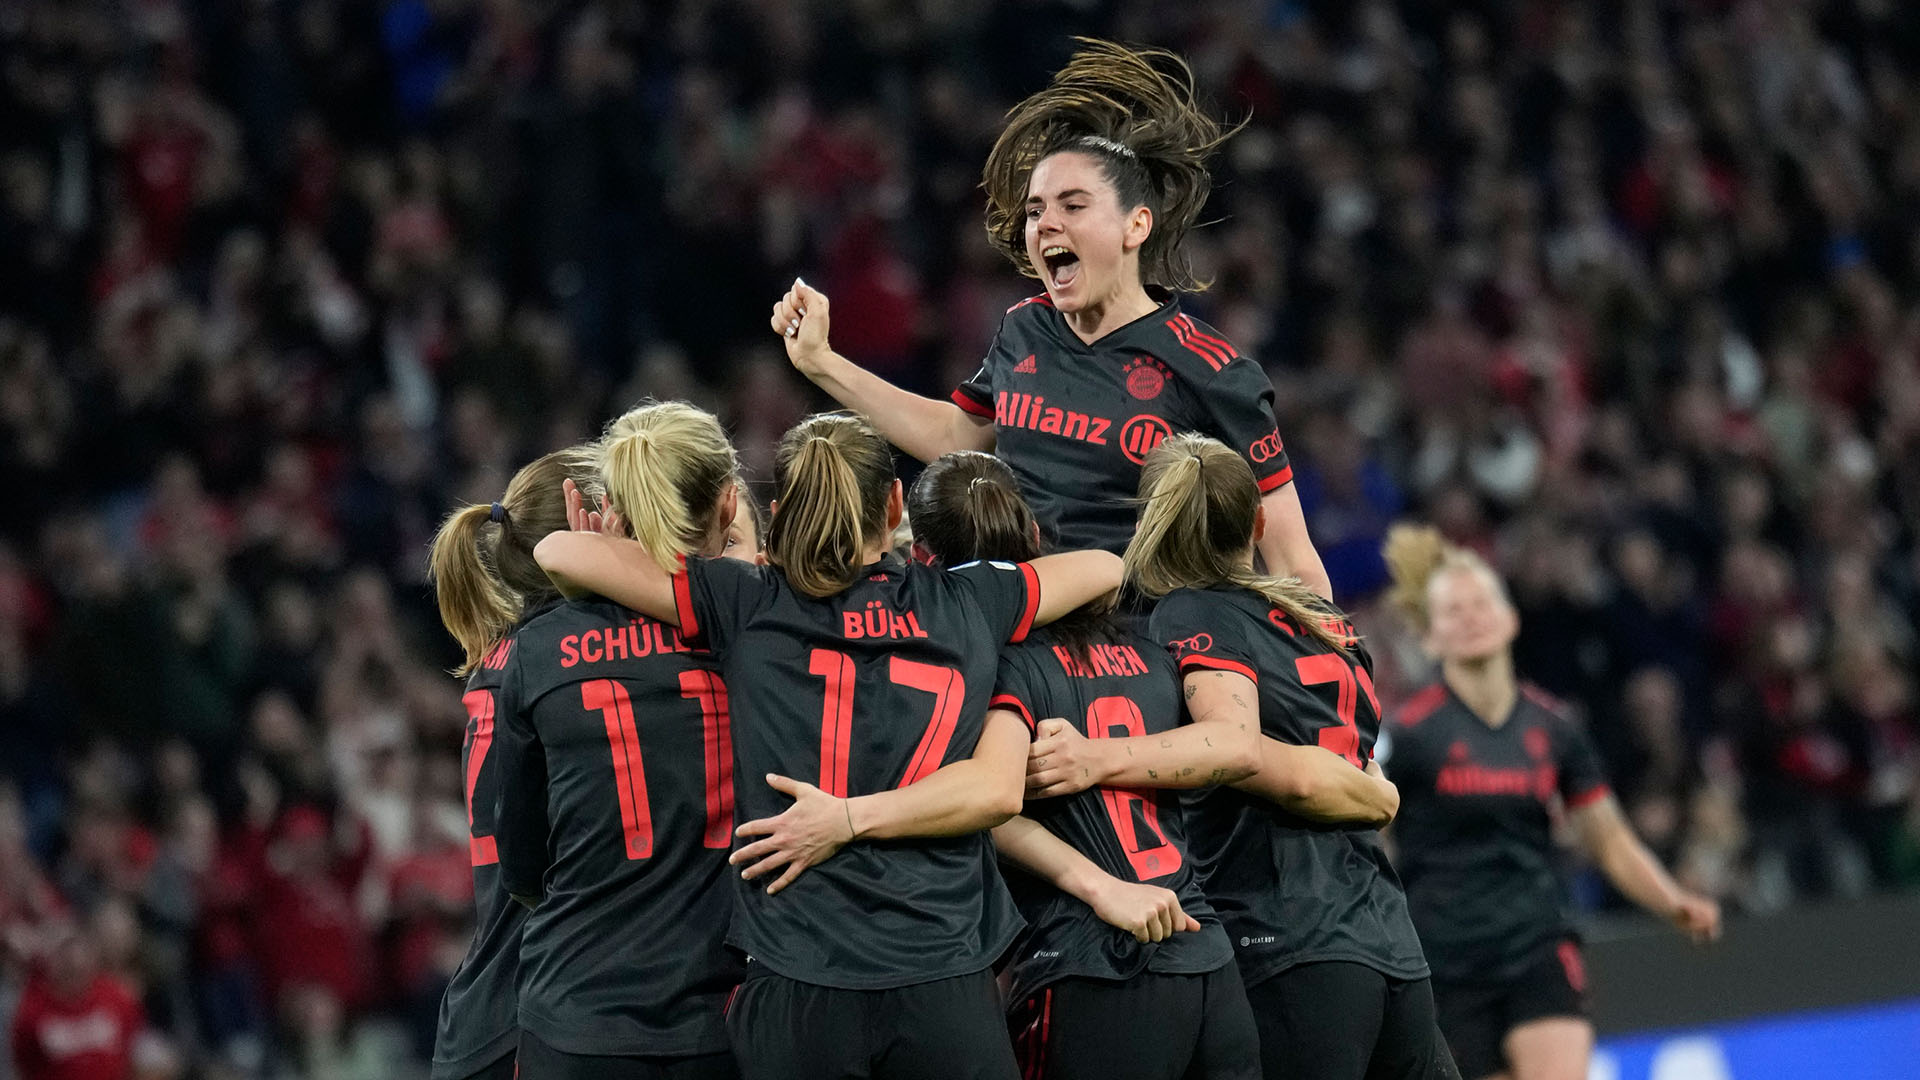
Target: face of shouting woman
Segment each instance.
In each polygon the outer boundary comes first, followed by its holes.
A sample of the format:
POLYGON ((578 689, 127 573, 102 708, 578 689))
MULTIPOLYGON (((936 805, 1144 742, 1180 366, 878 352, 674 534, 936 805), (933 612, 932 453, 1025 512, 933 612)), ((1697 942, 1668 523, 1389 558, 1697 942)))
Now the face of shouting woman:
POLYGON ((1039 272, 1055 308, 1067 316, 1094 313, 1125 304, 1143 291, 1140 276, 1140 251, 1152 229, 1152 211, 1145 206, 1123 207, 1098 158, 1088 153, 1069 151, 1051 155, 1037 164, 1029 181, 1025 220, 1025 247, 1030 264, 1039 272))

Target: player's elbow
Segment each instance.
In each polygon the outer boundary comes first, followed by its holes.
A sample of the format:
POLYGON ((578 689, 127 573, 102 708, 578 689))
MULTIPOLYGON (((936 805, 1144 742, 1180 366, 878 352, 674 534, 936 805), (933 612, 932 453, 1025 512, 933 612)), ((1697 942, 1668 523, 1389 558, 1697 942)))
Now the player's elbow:
POLYGON ((1396 785, 1383 778, 1368 777, 1376 790, 1374 816, 1370 823, 1377 827, 1386 827, 1396 818, 1400 804, 1400 796, 1396 785))
POLYGON ((984 793, 980 809, 981 818, 986 822, 982 827, 989 830, 1003 824, 1021 812, 1024 806, 1024 781, 1022 777, 1022 782, 1013 784, 997 783, 984 793))

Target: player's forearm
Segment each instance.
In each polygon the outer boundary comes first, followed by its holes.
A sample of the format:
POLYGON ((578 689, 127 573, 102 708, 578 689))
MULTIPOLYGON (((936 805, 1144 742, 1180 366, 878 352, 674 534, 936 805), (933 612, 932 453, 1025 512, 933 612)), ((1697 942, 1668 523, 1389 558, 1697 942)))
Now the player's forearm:
POLYGON ((1255 774, 1232 784, 1235 788, 1265 798, 1302 817, 1332 824, 1362 824, 1380 827, 1391 822, 1399 807, 1398 790, 1391 782, 1354 767, 1342 757, 1320 747, 1298 746, 1263 737, 1260 746, 1260 768, 1255 774))
POLYGON ((931 462, 943 454, 960 450, 991 450, 994 444, 992 425, 975 424, 959 406, 901 389, 832 351, 806 372, 810 379, 839 403, 866 418, 882 436, 921 462, 931 462))
POLYGON ((1000 855, 1063 892, 1090 904, 1100 883, 1111 878, 1085 855, 1032 819, 1016 815, 992 830, 992 838, 1000 855))
POLYGON ((1033 560, 1030 564, 1040 585, 1040 598, 1035 610, 1035 625, 1047 625, 1119 588, 1124 578, 1124 565, 1119 556, 1105 550, 1084 550, 1057 553, 1033 560))
POLYGON ((1289 483, 1263 496, 1262 501, 1268 524, 1257 545, 1268 574, 1295 577, 1321 597, 1331 601, 1333 597, 1329 576, 1307 530, 1303 511, 1294 485, 1289 483))
POLYGON ((899 789, 849 798, 848 809, 854 839, 869 840, 963 835, 996 827, 1018 813, 1023 802, 1018 775, 997 775, 1008 770, 990 768, 987 762, 969 759, 947 765, 925 778, 899 789))
POLYGON ((1097 783, 1115 786, 1163 788, 1196 788, 1236 783, 1254 775, 1261 768, 1258 727, 1249 729, 1243 718, 1198 721, 1159 734, 1113 739, 1090 740, 1098 756, 1097 783))
POLYGON ((541 539, 533 549, 536 561, 561 590, 569 595, 592 593, 604 596, 644 614, 678 626, 679 618, 675 604, 671 573, 654 562, 637 542, 584 532, 554 532, 541 539))
POLYGON ((1602 839, 1595 854, 1602 872, 1621 893, 1641 907, 1664 918, 1671 916, 1681 903, 1682 891, 1658 860, 1623 822, 1602 839))

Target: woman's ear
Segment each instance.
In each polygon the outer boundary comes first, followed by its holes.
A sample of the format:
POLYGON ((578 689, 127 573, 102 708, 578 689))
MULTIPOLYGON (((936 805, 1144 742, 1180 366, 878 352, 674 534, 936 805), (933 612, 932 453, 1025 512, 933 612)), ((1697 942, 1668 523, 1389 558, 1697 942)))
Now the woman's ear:
POLYGON ((916 539, 911 546, 911 555, 914 561, 929 566, 934 565, 936 559, 935 554, 916 539))
POLYGON ((904 517, 904 490, 902 482, 896 478, 892 482, 887 505, 886 527, 889 533, 897 529, 904 517))
POLYGON ((1148 207, 1143 205, 1134 209, 1127 217, 1122 238, 1123 252, 1131 253, 1142 247, 1151 234, 1153 227, 1153 211, 1148 207))
POLYGON ((1255 545, 1259 544, 1264 537, 1267 525, 1267 519, 1264 505, 1258 505, 1256 509, 1256 514, 1253 526, 1252 540, 1255 545))

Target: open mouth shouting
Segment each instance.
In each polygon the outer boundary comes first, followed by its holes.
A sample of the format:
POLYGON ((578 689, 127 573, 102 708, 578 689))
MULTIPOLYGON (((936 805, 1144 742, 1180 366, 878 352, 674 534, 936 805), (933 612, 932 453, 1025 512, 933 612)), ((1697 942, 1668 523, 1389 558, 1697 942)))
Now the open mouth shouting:
POLYGON ((1045 268, 1047 283, 1057 290, 1065 289, 1071 286, 1078 276, 1080 261, 1078 255, 1066 246, 1058 244, 1051 244, 1044 248, 1041 253, 1045 268))

